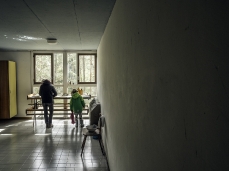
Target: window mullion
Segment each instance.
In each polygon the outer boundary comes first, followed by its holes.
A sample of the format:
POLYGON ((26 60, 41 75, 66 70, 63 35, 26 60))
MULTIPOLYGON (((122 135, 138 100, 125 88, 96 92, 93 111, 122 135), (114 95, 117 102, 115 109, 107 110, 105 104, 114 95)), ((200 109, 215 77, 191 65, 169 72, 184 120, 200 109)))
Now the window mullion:
POLYGON ((68 65, 67 62, 67 52, 64 52, 63 55, 63 93, 67 93, 68 84, 67 79, 67 73, 68 75, 67 70, 68 65))
POLYGON ((54 83, 55 80, 54 79, 54 62, 53 53, 51 56, 51 81, 53 85, 54 83))

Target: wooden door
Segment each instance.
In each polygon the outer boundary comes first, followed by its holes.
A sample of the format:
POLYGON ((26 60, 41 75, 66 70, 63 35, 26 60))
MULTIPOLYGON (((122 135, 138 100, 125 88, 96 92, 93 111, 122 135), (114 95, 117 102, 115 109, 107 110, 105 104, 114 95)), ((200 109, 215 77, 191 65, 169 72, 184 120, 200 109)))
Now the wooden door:
POLYGON ((9 119, 17 114, 16 91, 16 63, 11 61, 0 61, 0 70, 1 68, 0 77, 0 119, 9 119))
POLYGON ((0 61, 0 66, 1 70, 0 75, 0 109, 1 107, 0 114, 0 118, 3 119, 8 119, 9 117, 9 87, 8 70, 8 61, 0 61))

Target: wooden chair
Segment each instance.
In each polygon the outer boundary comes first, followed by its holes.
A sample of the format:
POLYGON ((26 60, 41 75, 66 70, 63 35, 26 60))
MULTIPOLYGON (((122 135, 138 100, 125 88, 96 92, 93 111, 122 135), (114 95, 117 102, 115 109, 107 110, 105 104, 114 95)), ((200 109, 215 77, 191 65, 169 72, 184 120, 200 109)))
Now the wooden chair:
POLYGON ((87 128, 83 128, 83 133, 84 137, 81 148, 81 157, 85 146, 86 140, 88 136, 97 136, 98 138, 98 139, 102 153, 104 156, 105 154, 104 147, 103 145, 101 133, 101 127, 105 125, 102 123, 102 119, 100 116, 98 124, 98 128, 93 132, 88 131, 87 128))

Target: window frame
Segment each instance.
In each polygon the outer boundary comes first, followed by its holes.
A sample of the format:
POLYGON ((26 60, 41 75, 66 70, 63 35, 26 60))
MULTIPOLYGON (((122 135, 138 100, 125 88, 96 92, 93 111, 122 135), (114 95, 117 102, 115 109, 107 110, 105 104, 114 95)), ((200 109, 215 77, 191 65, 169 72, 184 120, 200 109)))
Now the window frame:
POLYGON ((50 82, 53 83, 54 70, 53 59, 53 53, 35 53, 33 54, 34 60, 33 59, 34 63, 34 67, 33 65, 34 71, 34 76, 33 81, 34 79, 34 84, 40 84, 43 82, 37 82, 36 77, 36 55, 50 55, 51 57, 51 78, 50 82))
POLYGON ((77 84, 97 84, 97 54, 95 53, 78 53, 77 56, 77 84), (80 82, 80 78, 79 73, 80 73, 79 60, 79 56, 81 55, 85 55, 83 56, 90 55, 94 55, 95 57, 95 81, 93 82, 80 82))
POLYGON ((51 74, 51 78, 50 80, 52 84, 56 87, 62 87, 64 91, 59 93, 65 93, 67 92, 69 87, 75 88, 79 88, 83 89, 86 94, 90 94, 93 93, 92 97, 93 96, 96 96, 97 92, 96 90, 97 84, 97 53, 96 51, 92 52, 88 51, 89 52, 84 51, 86 52, 80 51, 82 52, 76 51, 46 51, 48 52, 42 51, 34 51, 31 56, 32 59, 31 64, 33 64, 31 71, 32 90, 36 87, 40 88, 39 87, 42 82, 39 82, 43 80, 36 80, 36 62, 38 58, 35 57, 38 55, 49 55, 51 59, 50 70, 51 74), (95 81, 91 82, 80 82, 79 79, 80 71, 79 64, 80 55, 84 55, 82 56, 88 55, 93 56, 95 60, 94 69, 94 73, 91 72, 93 76, 95 73, 95 81), (55 84, 55 74, 54 70, 55 64, 55 54, 57 53, 63 53, 63 85, 55 84), (76 54, 74 63, 76 64, 76 70, 74 71, 76 74, 76 81, 74 81, 75 85, 70 85, 67 79, 68 79, 68 60, 67 62, 68 53, 74 53, 76 54), (95 91, 93 88, 89 90, 88 87, 95 87, 95 91))

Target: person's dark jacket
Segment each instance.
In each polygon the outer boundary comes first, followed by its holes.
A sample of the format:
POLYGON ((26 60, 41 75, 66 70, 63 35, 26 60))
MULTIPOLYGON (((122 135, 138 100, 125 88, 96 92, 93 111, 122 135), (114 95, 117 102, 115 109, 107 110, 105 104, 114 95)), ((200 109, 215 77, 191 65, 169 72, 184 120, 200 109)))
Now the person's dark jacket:
POLYGON ((54 87, 50 82, 49 80, 44 80, 42 85, 40 86, 39 95, 40 95, 42 99, 42 103, 53 103, 53 97, 57 96, 57 93, 54 87))

